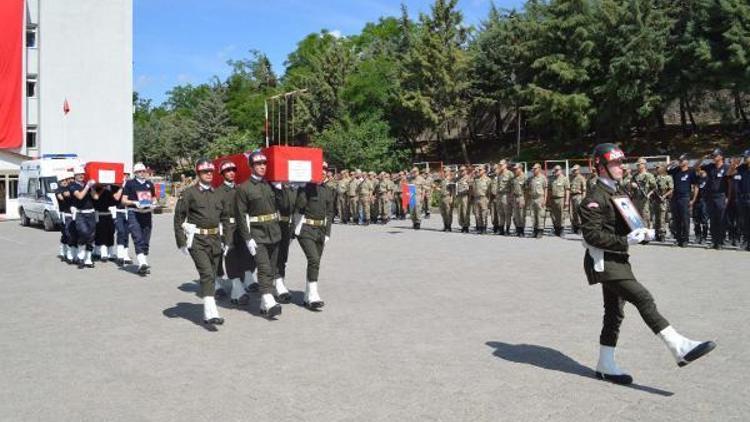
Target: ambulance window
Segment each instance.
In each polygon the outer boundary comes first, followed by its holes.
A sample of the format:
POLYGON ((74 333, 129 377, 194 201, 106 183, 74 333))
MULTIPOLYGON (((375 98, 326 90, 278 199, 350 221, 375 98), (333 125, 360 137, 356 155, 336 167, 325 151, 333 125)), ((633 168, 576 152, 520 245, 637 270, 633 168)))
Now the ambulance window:
POLYGON ((43 187, 44 193, 48 193, 56 191, 55 190, 57 185, 57 181, 56 177, 44 177, 46 178, 41 178, 40 181, 43 187), (54 188, 53 186, 54 183, 54 188))
POLYGON ((27 193, 31 195, 36 195, 37 190, 40 188, 39 181, 39 179, 35 178, 30 178, 28 182, 28 188, 27 193))

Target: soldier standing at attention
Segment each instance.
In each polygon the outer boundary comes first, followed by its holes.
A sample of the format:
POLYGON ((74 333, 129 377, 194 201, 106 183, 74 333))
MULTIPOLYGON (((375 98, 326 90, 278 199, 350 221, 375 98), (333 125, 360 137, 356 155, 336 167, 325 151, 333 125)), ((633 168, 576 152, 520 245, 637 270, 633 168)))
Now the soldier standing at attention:
POLYGON ((246 292, 246 287, 241 280, 246 273, 254 271, 254 260, 237 230, 237 220, 234 215, 236 204, 236 196, 237 192, 235 180, 237 167, 232 161, 225 161, 220 164, 219 170, 224 182, 216 190, 216 195, 222 203, 223 210, 227 215, 227 222, 223 225, 226 250, 223 261, 220 261, 220 269, 217 273, 217 276, 225 275, 231 281, 230 296, 231 303, 238 305, 246 305, 249 301, 249 297, 246 292))
POLYGON ((671 206, 676 239, 678 247, 685 247, 689 240, 690 218, 690 207, 696 208, 695 201, 697 194, 697 188, 695 187, 697 180, 695 173, 689 166, 689 162, 687 157, 684 153, 678 161, 673 162, 666 171, 672 176, 673 193, 671 196, 671 206))
POLYGON ((431 206, 432 194, 434 187, 434 179, 428 168, 423 171, 424 187, 424 191, 423 208, 425 220, 430 218, 430 210, 431 206))
POLYGON ((359 213, 358 206, 357 193, 359 184, 362 183, 362 177, 361 172, 358 168, 354 173, 354 175, 351 179, 347 185, 347 200, 349 207, 349 220, 351 224, 361 224, 361 217, 359 213))
POLYGON ((657 168, 657 175, 655 179, 656 186, 655 190, 656 208, 655 222, 656 240, 663 242, 666 238, 668 223, 667 215, 668 211, 668 205, 671 199, 674 186, 672 177, 667 174, 666 165, 660 164, 657 168))
MULTIPOLYGON (((724 161, 723 152, 717 148, 711 155, 713 162, 700 167, 706 174, 705 201, 710 222, 710 228, 712 240, 712 248, 718 250, 722 249, 724 244, 725 231, 724 216, 728 200, 729 178, 729 165, 724 161)), ((700 159, 697 164, 700 165, 700 159)))
MULTIPOLYGON (((325 305, 319 295, 318 288, 320 264, 324 248, 331 235, 331 223, 334 208, 332 191, 323 184, 309 183, 300 189, 296 198, 295 209, 295 233, 307 260, 306 285, 304 300, 304 305, 310 310, 318 310, 325 305)), ((323 165, 325 173, 327 165, 324 161, 323 165)))
POLYGON ((732 170, 731 176, 735 183, 736 192, 735 193, 738 210, 738 221, 746 243, 745 247, 745 251, 750 251, 750 148, 743 153, 744 162, 740 165, 732 170))
POLYGON ((256 149, 248 158, 252 171, 251 177, 239 187, 237 192, 235 216, 239 222, 237 228, 251 255, 255 258, 258 274, 259 290, 261 294, 260 313, 270 319, 281 314, 282 308, 276 301, 274 296, 275 292, 274 284, 281 232, 279 225, 279 217, 274 190, 264 178, 267 170, 267 157, 256 149))
POLYGON ((646 159, 641 157, 637 160, 638 172, 632 179, 629 190, 634 200, 634 204, 647 227, 652 229, 651 214, 651 206, 650 202, 653 194, 656 188, 656 184, 655 177, 647 171, 646 165, 647 163, 646 159))
POLYGON ((395 187, 388 173, 382 171, 381 175, 380 188, 382 192, 380 198, 378 208, 380 212, 380 219, 383 224, 387 224, 390 219, 392 207, 392 200, 395 187))
POLYGON ((221 226, 227 227, 229 220, 229 215, 223 207, 222 198, 211 186, 215 166, 208 159, 202 158, 197 161, 196 168, 198 183, 184 190, 177 203, 174 214, 174 228, 177 247, 182 253, 191 257, 200 276, 200 295, 203 299, 204 305, 204 324, 221 325, 225 321, 219 315, 214 296, 215 290, 214 284, 222 254, 231 242, 226 237, 228 230, 224 230, 224 237, 221 236, 221 226))
POLYGON ((350 216, 349 210, 347 193, 349 181, 348 170, 344 169, 337 176, 338 182, 336 187, 337 193, 337 212, 340 224, 348 224, 350 216))
POLYGON ((511 183, 514 174, 508 168, 507 161, 503 159, 498 163, 496 173, 496 195, 494 200, 498 221, 498 234, 503 235, 510 235, 510 228, 512 217, 512 206, 511 183))
POLYGON ((650 329, 662 339, 680 367, 709 353, 716 345, 711 341, 697 342, 680 335, 659 312, 649 291, 636 280, 632 272, 628 252, 629 247, 652 239, 655 235, 652 229, 636 229, 631 231, 621 214, 615 209, 613 198, 623 193, 617 186, 622 177, 621 161, 626 157, 620 148, 613 144, 599 144, 594 151, 594 166, 600 177, 598 182, 588 193, 581 206, 581 215, 584 246, 587 250, 584 256, 584 269, 589 285, 601 284, 603 294, 604 310, 603 324, 599 340, 600 350, 596 371, 597 378, 619 384, 630 384, 634 379, 618 367, 615 361, 615 350, 618 339, 620 326, 624 317, 624 303, 629 302, 635 306, 650 329))
POLYGON ((440 210, 444 225, 443 232, 452 232, 453 210, 454 202, 456 194, 456 184, 453 179, 453 175, 450 169, 445 169, 443 178, 439 181, 437 190, 440 196, 440 210))
POLYGON ((582 201, 586 194, 587 188, 586 178, 580 174, 580 166, 577 164, 571 168, 571 173, 573 177, 571 181, 570 198, 569 212, 570 214, 572 229, 573 233, 578 233, 580 228, 580 220, 579 209, 582 201))
POLYGON ((486 234, 489 212, 489 199, 491 180, 486 174, 486 170, 483 165, 478 167, 478 177, 474 179, 473 187, 475 214, 476 229, 478 234, 486 234))
MULTIPOLYGON (((281 239, 278 245, 278 254, 275 267, 274 287, 275 297, 277 301, 283 304, 288 304, 291 300, 291 295, 285 285, 284 281, 289 253, 289 249, 292 236, 293 227, 291 220, 294 210, 297 192, 295 188, 287 183, 271 183, 274 189, 276 204, 279 215, 279 226, 281 235, 281 239)), ((333 191, 335 196, 335 190, 331 190, 333 191)))
POLYGON ((93 179, 85 182, 85 172, 84 168, 79 166, 74 169, 74 182, 70 186, 70 192, 74 199, 74 205, 75 209, 74 216, 75 226, 77 235, 78 249, 77 262, 79 268, 93 268, 92 253, 94 245, 96 220, 95 215, 94 202, 99 196, 93 189, 96 183, 93 179))
POLYGON ((513 168, 514 173, 514 177, 511 181, 511 188, 513 212, 513 219, 517 237, 525 237, 526 205, 526 192, 527 180, 524 172, 523 167, 520 163, 516 163, 513 168))
POLYGON ((415 192, 414 205, 411 210, 411 215, 414 229, 419 230, 421 226, 422 211, 421 209, 423 204, 425 192, 425 180, 420 174, 418 169, 415 166, 411 171, 411 178, 410 183, 415 185, 415 192))
POLYGON ((570 188, 570 183, 568 177, 564 175, 561 165, 557 165, 553 168, 554 174, 554 178, 550 185, 551 204, 551 214, 554 231, 555 236, 562 236, 564 223, 564 210, 569 202, 570 188))
POLYGON ((535 163, 532 168, 533 172, 533 176, 529 179, 527 188, 531 202, 532 217, 533 225, 534 238, 542 238, 544 230, 543 218, 546 211, 548 184, 547 177, 543 173, 540 163, 535 163))
POLYGON ((402 184, 403 178, 401 173, 394 173, 392 181, 393 185, 393 202, 395 210, 395 219, 403 219, 404 211, 403 213, 402 198, 402 184))
POLYGON ((461 228, 461 233, 469 233, 470 220, 469 207, 469 197, 470 183, 471 183, 467 168, 464 166, 460 166, 460 176, 456 183, 456 189, 455 206, 457 207, 458 217, 458 223, 461 228))
POLYGON ((497 197, 497 183, 498 165, 496 164, 493 169, 493 172, 491 176, 489 175, 491 181, 490 183, 488 199, 488 211, 491 221, 493 225, 493 234, 499 234, 498 216, 495 201, 497 197))
POLYGON ((362 217, 364 226, 370 225, 371 217, 372 195, 374 187, 371 174, 365 173, 363 179, 357 186, 358 204, 358 212, 362 217))

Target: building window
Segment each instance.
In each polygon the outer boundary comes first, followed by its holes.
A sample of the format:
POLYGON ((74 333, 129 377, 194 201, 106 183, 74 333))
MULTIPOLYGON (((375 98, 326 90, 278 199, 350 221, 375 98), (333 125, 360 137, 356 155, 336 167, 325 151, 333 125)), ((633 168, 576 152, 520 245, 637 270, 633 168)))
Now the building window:
POLYGON ((18 197, 18 180, 17 176, 10 176, 8 182, 8 199, 17 199, 18 197))
POLYGON ((37 89, 36 90, 37 85, 37 81, 32 79, 33 80, 27 80, 26 88, 27 90, 27 97, 31 98, 36 97, 36 93, 37 89))
POLYGON ((30 127, 27 129, 26 138, 26 147, 29 148, 37 148, 37 131, 35 127, 30 127))
POLYGON ((37 46, 37 33, 36 28, 28 28, 26 34, 26 47, 31 48, 36 48, 37 46))

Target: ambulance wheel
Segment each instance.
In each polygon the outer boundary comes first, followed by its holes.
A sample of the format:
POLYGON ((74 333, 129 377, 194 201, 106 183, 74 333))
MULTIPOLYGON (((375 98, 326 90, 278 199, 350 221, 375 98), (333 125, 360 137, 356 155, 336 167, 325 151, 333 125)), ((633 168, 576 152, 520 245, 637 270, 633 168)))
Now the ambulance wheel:
POLYGON ((26 216, 25 212, 22 208, 19 210, 20 222, 21 220, 21 225, 25 227, 29 226, 31 222, 29 218, 26 216))
POLYGON ((51 215, 47 212, 44 213, 43 224, 44 230, 49 232, 55 230, 55 226, 54 222, 51 217, 51 215))

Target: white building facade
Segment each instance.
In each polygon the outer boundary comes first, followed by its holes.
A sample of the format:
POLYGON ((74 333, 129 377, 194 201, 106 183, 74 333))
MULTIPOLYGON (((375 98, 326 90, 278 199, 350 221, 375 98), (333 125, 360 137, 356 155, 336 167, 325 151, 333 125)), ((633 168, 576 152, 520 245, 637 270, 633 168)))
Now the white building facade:
POLYGON ((77 154, 82 161, 124 162, 127 169, 132 166, 133 148, 132 102, 133 88, 132 54, 133 0, 1 0, 5 2, 14 2, 24 9, 22 26, 23 34, 22 72, 20 105, 21 109, 21 135, 20 146, 16 148, 0 148, 0 218, 14 218, 18 215, 15 200, 20 162, 50 154, 77 154))

